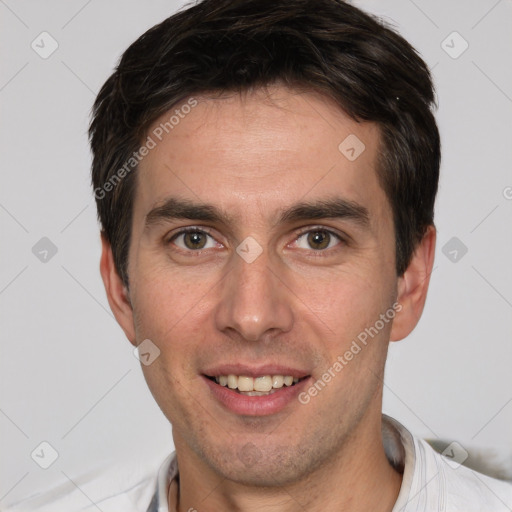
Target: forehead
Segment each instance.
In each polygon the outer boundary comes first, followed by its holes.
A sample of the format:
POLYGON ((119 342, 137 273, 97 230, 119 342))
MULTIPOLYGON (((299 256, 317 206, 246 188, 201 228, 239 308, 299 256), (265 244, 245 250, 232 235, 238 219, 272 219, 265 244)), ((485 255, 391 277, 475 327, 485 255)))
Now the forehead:
POLYGON ((147 134, 156 144, 139 166, 136 200, 136 208, 141 214, 172 196, 215 205, 234 214, 238 218, 270 215, 287 204, 336 196, 361 204, 375 213, 387 208, 385 197, 377 179, 376 170, 380 139, 378 127, 372 123, 359 123, 351 119, 332 101, 318 94, 296 92, 281 86, 243 94, 205 95, 186 100, 172 108, 151 126, 147 134))

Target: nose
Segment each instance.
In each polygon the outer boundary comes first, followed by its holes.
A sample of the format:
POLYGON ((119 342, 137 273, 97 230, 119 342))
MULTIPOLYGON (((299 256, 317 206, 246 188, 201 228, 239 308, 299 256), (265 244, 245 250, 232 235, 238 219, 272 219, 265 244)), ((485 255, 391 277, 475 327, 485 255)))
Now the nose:
POLYGON ((231 336, 235 333, 241 338, 247 341, 255 341, 274 336, 281 332, 286 332, 291 329, 294 321, 292 306, 293 297, 290 291, 283 283, 278 274, 277 270, 271 268, 267 254, 263 252, 258 258, 249 263, 237 254, 233 254, 232 267, 224 279, 220 300, 215 311, 215 317, 216 327, 221 331, 231 336))

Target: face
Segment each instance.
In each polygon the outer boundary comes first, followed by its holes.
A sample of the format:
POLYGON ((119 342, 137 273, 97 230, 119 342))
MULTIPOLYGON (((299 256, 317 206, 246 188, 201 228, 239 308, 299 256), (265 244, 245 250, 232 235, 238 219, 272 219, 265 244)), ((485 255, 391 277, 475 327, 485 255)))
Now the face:
POLYGON ((285 485, 333 459, 354 437, 367 435, 381 412, 382 374, 395 311, 399 281, 395 272, 395 237, 390 205, 375 174, 380 134, 374 123, 355 123, 328 100, 312 93, 298 93, 276 86, 266 94, 260 90, 243 96, 197 97, 197 103, 160 142, 154 132, 172 113, 166 114, 148 131, 157 144, 139 165, 128 268, 130 312, 119 321, 134 345, 148 339, 160 349, 160 355, 142 370, 155 399, 172 424, 176 450, 230 480, 255 485, 285 485), (354 151, 338 149, 348 136, 365 144, 354 151))

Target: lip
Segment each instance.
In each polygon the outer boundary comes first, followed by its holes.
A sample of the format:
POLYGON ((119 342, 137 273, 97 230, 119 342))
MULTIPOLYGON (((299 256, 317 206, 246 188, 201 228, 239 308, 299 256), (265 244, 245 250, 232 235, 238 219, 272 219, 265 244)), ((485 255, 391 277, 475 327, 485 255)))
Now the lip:
MULTIPOLYGON (((311 377, 305 378, 292 386, 280 388, 271 394, 262 396, 246 396, 228 388, 220 385, 210 379, 205 375, 201 375, 202 379, 209 388, 214 398, 224 407, 235 414, 249 416, 266 416, 278 413, 295 400, 298 405, 300 405, 297 397, 300 393, 309 383, 311 377)), ((253 376, 268 375, 272 373, 237 373, 233 372, 214 374, 217 375, 225 375, 229 374, 253 376)), ((283 375, 279 369, 279 372, 274 372, 274 375, 283 375)), ((284 373, 284 375, 295 375, 292 373, 284 373)))

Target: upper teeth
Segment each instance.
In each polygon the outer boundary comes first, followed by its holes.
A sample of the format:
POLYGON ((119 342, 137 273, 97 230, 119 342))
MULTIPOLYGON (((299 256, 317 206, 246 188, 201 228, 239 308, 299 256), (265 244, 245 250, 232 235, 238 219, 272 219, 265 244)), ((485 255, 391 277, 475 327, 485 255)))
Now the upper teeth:
POLYGON ((247 392, 254 391, 266 392, 286 386, 290 386, 300 380, 291 376, 273 375, 274 376, 267 375, 255 378, 246 376, 238 376, 230 374, 231 375, 215 377, 216 382, 222 386, 226 386, 232 389, 236 389, 247 392))

